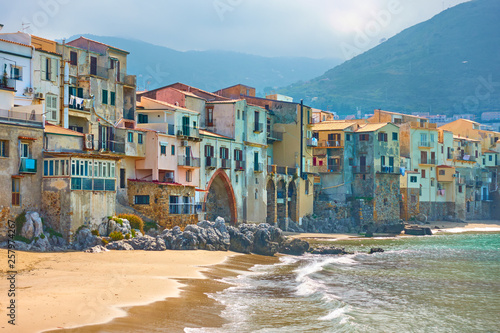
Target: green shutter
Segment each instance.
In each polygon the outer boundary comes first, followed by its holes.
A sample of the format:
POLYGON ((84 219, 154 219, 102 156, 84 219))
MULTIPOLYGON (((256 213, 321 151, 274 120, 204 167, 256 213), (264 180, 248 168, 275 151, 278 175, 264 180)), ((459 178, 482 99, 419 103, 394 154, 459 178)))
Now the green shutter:
POLYGON ((115 103, 115 92, 110 92, 110 105, 113 105, 114 107, 115 103))
POLYGON ((106 90, 102 90, 102 104, 108 104, 108 91, 106 90))

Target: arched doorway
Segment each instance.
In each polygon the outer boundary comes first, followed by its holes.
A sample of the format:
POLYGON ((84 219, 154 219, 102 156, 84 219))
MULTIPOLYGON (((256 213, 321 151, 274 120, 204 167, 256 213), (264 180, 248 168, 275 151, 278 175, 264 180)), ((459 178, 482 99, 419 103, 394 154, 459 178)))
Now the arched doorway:
POLYGON ((272 179, 270 179, 267 184, 266 186, 267 194, 267 211, 266 222, 271 225, 275 225, 276 223, 276 188, 272 179))
POLYGON ((277 219, 278 225, 281 229, 282 228, 286 227, 286 212, 287 214, 286 207, 287 198, 286 185, 283 179, 278 182, 277 189, 277 219))
POLYGON ((234 192, 232 188, 230 180, 226 173, 221 168, 214 173, 207 187, 208 191, 205 198, 206 206, 206 220, 214 221, 219 216, 223 217, 226 222, 230 222, 234 226, 237 222, 236 202, 234 192))
POLYGON ((288 218, 293 221, 293 222, 298 223, 297 218, 297 192, 295 182, 292 181, 288 186, 288 218))

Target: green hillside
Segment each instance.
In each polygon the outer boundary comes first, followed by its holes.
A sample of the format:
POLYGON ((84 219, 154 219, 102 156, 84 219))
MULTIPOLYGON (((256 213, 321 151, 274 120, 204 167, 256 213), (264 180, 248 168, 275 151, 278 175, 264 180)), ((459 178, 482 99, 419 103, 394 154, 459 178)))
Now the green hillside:
POLYGON ((282 89, 280 92, 298 99, 303 98, 305 103, 320 108, 336 111, 342 114, 352 114, 358 107, 366 114, 378 108, 398 112, 430 112, 434 114, 477 113, 493 110, 500 110, 500 0, 474 0, 449 9, 424 22, 407 29, 372 49, 328 71, 321 76, 307 82, 299 82, 282 89))

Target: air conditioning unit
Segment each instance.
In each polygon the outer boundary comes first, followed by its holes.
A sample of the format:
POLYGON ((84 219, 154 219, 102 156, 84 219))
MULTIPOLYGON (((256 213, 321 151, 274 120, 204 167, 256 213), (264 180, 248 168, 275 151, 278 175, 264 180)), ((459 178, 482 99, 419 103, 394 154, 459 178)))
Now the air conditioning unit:
POLYGON ((92 150, 93 149, 94 135, 92 134, 85 134, 85 149, 90 150, 92 150))
POLYGON ((185 147, 188 146, 188 140, 182 140, 181 142, 181 146, 185 147))
POLYGON ((35 99, 44 99, 43 93, 39 92, 35 94, 35 99))
POLYGON ((182 130, 178 130, 177 133, 178 136, 182 136, 183 135, 183 131, 182 130))

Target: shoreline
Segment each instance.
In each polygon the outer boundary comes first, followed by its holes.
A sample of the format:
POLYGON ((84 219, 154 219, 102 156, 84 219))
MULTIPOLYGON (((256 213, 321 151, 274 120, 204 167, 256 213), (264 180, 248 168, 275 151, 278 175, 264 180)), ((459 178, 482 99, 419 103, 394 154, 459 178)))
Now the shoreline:
MULTIPOLYGON (((16 326, 9 325, 6 320, 0 324, 0 328, 26 332, 42 332, 112 322, 116 318, 128 318, 128 309, 140 306, 148 306, 156 302, 177 298, 181 295, 186 280, 207 280, 205 273, 211 266, 223 265, 227 259, 246 255, 233 252, 211 251, 176 251, 168 250, 159 252, 147 251, 111 251, 99 253, 69 252, 57 253, 16 252, 16 326)), ((5 258, 0 266, 2 278, 0 282, 0 290, 9 290, 8 281, 5 277, 7 269, 7 250, 0 248, 0 256, 5 258)))

